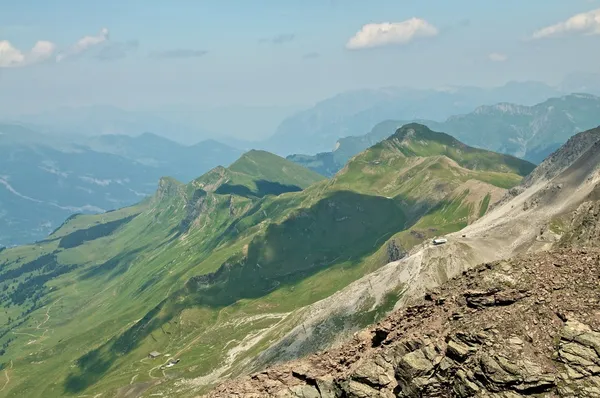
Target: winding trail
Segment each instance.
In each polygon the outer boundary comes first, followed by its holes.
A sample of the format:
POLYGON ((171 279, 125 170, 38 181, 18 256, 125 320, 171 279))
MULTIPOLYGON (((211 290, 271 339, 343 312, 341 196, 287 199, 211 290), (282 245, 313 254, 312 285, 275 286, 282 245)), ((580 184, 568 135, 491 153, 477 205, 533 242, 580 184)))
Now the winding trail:
POLYGON ((16 332, 12 331, 12 334, 17 335, 22 335, 29 336, 34 338, 38 338, 39 336, 28 333, 16 332))
MULTIPOLYGON (((51 308, 56 304, 62 300, 60 297, 58 300, 50 304, 47 309, 45 315, 46 319, 38 324, 34 330, 41 330, 46 323, 48 323, 51 318, 50 313, 51 308)), ((39 340, 44 338, 47 333, 51 328, 45 328, 41 336, 38 336, 30 333, 18 332, 12 331, 11 333, 15 335, 22 335, 31 337, 39 340)), ((34 340, 27 343, 27 345, 37 343, 37 340, 34 340)))
MULTIPOLYGON (((44 321, 39 324, 36 328, 36 330, 41 330, 44 325, 51 319, 50 312, 51 308, 62 300, 62 297, 56 301, 50 304, 47 309, 45 314, 46 318, 44 321)), ((49 328, 45 328, 45 329, 40 337, 40 339, 44 338, 46 334, 50 329, 49 328)))
POLYGON ((4 370, 6 381, 4 385, 0 390, 0 392, 4 391, 9 384, 10 382, 9 369, 13 370, 13 361, 11 360, 10 364, 10 368, 4 370))

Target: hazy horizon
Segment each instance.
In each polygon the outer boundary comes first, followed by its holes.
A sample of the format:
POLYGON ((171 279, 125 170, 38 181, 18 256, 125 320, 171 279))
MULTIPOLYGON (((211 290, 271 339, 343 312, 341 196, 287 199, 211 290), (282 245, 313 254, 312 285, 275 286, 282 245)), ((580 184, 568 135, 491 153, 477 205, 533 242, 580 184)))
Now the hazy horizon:
POLYGON ((0 23, 0 115, 5 118, 49 112, 65 107, 109 106, 135 112, 155 112, 160 116, 195 124, 198 134, 221 134, 247 126, 247 132, 231 132, 238 140, 267 138, 284 118, 327 98, 352 90, 393 86, 432 89, 450 86, 497 87, 511 81, 536 81, 557 87, 568 75, 600 73, 600 53, 596 50, 600 24, 600 1, 581 0, 566 2, 560 0, 521 2, 512 0, 492 5, 472 0, 438 3, 436 7, 415 1, 381 0, 367 3, 355 0, 303 1, 278 2, 273 0, 255 2, 231 1, 181 2, 177 7, 156 1, 84 3, 67 0, 43 4, 26 1, 3 5, 0 23))

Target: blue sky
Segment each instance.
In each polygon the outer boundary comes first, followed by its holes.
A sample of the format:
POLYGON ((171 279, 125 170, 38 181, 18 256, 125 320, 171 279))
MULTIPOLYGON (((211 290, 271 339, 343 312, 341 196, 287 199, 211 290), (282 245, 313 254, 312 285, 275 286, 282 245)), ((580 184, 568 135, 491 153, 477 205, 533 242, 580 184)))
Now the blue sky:
POLYGON ((596 26, 593 13, 582 25, 559 25, 575 15, 600 9, 600 2, 593 0, 370 0, 172 0, 106 0, 99 2, 68 0, 0 0, 0 106, 5 114, 35 112, 63 105, 110 104, 128 109, 141 109, 172 104, 186 104, 205 108, 232 105, 257 106, 284 106, 305 105, 346 90, 365 87, 396 86, 436 87, 446 85, 498 85, 510 80, 537 80, 556 83, 567 74, 576 71, 600 72, 600 19, 596 26), (377 33, 384 22, 392 23, 392 32, 382 36, 377 33), (402 25, 413 18, 418 22, 402 25), (531 41, 536 31, 540 37, 531 41), (348 44, 357 35, 353 45, 348 44))

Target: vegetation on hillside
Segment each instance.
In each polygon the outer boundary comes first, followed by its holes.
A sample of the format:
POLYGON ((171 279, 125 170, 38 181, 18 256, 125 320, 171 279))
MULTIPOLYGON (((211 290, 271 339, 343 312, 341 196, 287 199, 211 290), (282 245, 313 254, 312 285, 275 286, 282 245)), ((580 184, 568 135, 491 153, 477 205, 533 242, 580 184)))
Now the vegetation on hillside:
MULTIPOLYGON (((353 159, 339 174, 330 181, 289 161, 261 151, 251 151, 228 168, 219 167, 186 185, 165 177, 153 198, 133 207, 98 216, 75 216, 43 243, 6 250, 0 254, 0 284, 2 305, 0 339, 7 349, 0 362, 12 363, 11 380, 5 391, 8 396, 46 397, 102 393, 131 385, 160 392, 173 386, 173 381, 160 386, 154 383, 166 375, 182 378, 205 376, 223 366, 233 372, 241 370, 242 364, 268 346, 272 337, 297 325, 299 309, 327 297, 390 260, 390 246, 398 255, 426 238, 460 229, 485 213, 489 201, 520 181, 531 165, 508 157, 470 148, 419 125, 411 125, 353 159), (182 365, 164 371, 159 368, 169 357, 151 360, 146 357, 153 350, 182 360, 182 365), (27 287, 19 298, 11 296, 23 284, 27 287)), ((369 322, 377 318, 371 309, 366 309, 369 322)), ((356 321, 365 321, 358 313, 356 321)))

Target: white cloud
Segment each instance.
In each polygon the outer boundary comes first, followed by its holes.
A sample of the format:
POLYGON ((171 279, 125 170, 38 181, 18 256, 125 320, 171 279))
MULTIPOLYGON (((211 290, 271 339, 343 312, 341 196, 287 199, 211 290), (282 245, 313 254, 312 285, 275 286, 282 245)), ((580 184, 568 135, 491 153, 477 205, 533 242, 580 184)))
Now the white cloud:
POLYGON ((600 9, 596 9, 585 13, 578 14, 564 21, 541 29, 535 32, 532 36, 533 39, 540 39, 554 37, 559 37, 569 35, 575 35, 579 34, 584 35, 589 35, 600 34, 600 9))
POLYGON ((57 55, 56 60, 58 62, 60 62, 66 58, 84 53, 88 50, 109 40, 109 32, 107 28, 103 28, 98 35, 92 36, 85 36, 77 41, 75 44, 65 51, 57 55))
POLYGON ((509 57, 505 54, 499 53, 492 53, 488 55, 489 60, 493 61, 494 62, 503 62, 507 60, 508 58, 509 57))
POLYGON ((427 21, 419 18, 414 18, 401 22, 389 23, 391 22, 365 24, 347 43, 345 48, 353 50, 393 45, 406 44, 417 38, 428 37, 432 37, 438 35, 438 29, 427 21))
MULTIPOLYGON (((57 50, 57 46, 53 42, 40 40, 36 43, 30 51, 25 52, 15 47, 8 41, 0 41, 0 68, 21 67, 36 64, 47 60, 53 57, 57 50)), ((92 36, 86 36, 80 39, 71 47, 57 54, 55 59, 58 63, 68 57, 84 53, 93 47, 104 43, 109 40, 109 29, 103 28, 98 35, 92 36)))
POLYGON ((47 41, 38 41, 29 52, 24 52, 16 48, 8 41, 0 41, 0 68, 19 67, 30 65, 44 61, 50 58, 56 50, 56 46, 54 43, 47 41))

